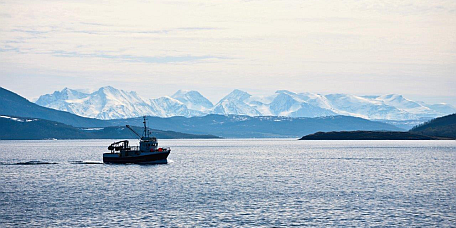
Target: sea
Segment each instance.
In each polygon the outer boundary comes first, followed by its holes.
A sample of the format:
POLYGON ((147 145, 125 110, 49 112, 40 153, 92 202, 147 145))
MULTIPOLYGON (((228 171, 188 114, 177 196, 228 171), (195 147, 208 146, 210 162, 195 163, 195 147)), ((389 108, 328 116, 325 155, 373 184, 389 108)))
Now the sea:
MULTIPOLYGON (((168 164, 154 165, 110 165, 102 163, 102 154, 108 152, 107 146, 115 140, 54 140, 32 141, 0 141, 0 227, 237 227, 456 227, 456 141, 301 141, 294 139, 190 139, 186 140, 159 140, 160 146, 172 148, 168 164)), ((131 144, 136 144, 138 140, 131 140, 131 144)))

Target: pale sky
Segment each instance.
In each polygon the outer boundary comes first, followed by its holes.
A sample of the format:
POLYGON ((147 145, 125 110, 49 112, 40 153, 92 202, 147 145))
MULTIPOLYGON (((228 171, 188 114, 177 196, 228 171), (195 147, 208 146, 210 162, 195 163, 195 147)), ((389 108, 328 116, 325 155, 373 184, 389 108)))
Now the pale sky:
POLYGON ((125 90, 136 91, 145 98, 155 98, 172 94, 179 89, 197 90, 214 102, 234 89, 241 89, 256 95, 268 94, 280 89, 290 90, 295 92, 340 93, 367 95, 397 93, 418 100, 456 104, 456 0, 450 0, 374 0, 257 0, 213 0, 165 1, 155 0, 101 1, 68 0, 32 1, 22 0, 0 1, 0 85, 30 99, 65 87, 92 90, 108 85, 125 90))

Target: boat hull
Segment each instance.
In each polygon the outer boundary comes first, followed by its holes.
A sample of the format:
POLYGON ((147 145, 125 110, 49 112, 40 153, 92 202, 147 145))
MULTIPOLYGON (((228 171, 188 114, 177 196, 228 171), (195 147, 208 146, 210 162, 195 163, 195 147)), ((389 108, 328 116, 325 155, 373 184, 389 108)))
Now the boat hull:
POLYGON ((166 164, 167 162, 167 158, 170 152, 171 151, 163 151, 165 152, 150 153, 137 155, 135 156, 121 156, 120 157, 118 153, 107 153, 103 154, 103 161, 104 163, 117 164, 126 164, 130 163, 135 164, 166 164))

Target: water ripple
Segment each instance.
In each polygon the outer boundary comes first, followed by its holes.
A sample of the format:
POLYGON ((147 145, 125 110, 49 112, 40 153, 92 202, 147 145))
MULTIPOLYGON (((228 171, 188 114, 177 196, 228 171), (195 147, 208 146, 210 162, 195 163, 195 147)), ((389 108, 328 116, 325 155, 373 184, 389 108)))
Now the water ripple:
POLYGON ((169 165, 101 165, 102 154, 112 140, 32 141, 0 141, 0 227, 247 227, 453 227, 456 210, 456 142, 407 142, 403 141, 387 142, 306 142, 295 140, 238 140, 230 139, 225 140, 160 140, 161 145, 175 148, 170 155, 169 165))

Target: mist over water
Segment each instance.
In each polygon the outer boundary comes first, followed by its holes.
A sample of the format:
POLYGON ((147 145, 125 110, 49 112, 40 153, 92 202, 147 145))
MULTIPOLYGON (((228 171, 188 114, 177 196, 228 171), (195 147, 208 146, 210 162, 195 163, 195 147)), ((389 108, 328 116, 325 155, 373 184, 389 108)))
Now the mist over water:
POLYGON ((456 225, 456 141, 300 141, 293 139, 225 139, 221 140, 160 140, 160 146, 172 147, 168 165, 101 165, 102 155, 113 140, 17 141, 0 141, 0 226, 41 227, 100 227, 132 226, 195 227, 220 226, 224 227, 323 226, 428 226, 447 227, 456 225))

